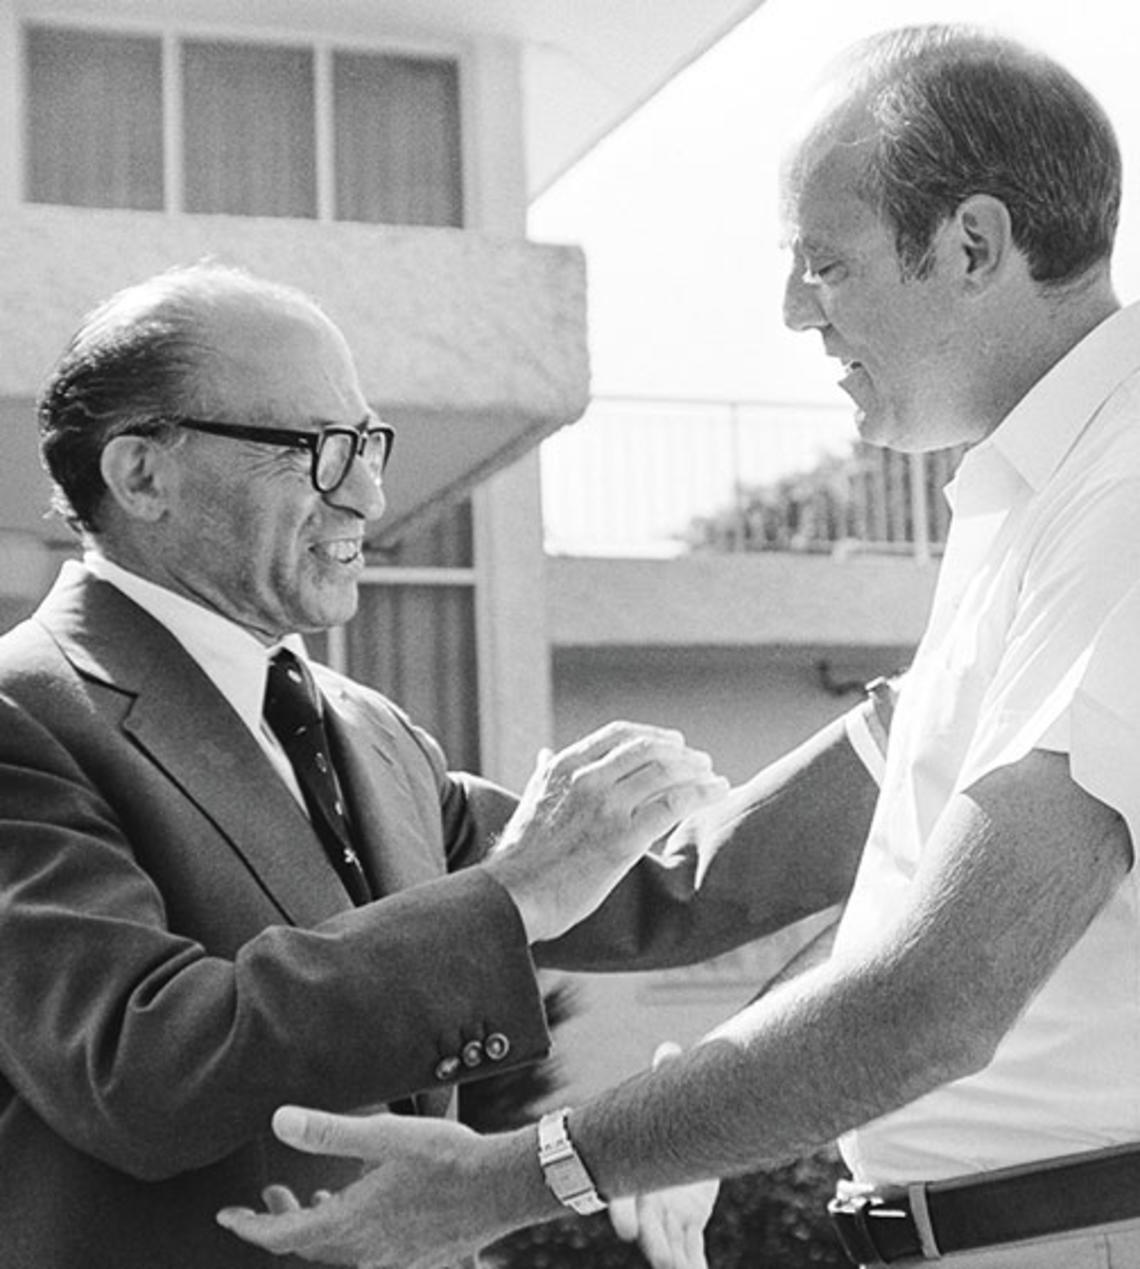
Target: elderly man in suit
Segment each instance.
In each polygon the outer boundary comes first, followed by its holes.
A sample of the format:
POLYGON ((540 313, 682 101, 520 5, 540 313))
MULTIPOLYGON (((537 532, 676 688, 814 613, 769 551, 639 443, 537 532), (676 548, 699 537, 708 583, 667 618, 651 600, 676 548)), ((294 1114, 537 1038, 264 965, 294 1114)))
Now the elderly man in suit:
MULTIPOLYGON (((637 865, 637 858, 678 820, 720 798, 725 786, 675 732, 616 723, 541 762, 520 803, 484 780, 449 773, 437 744, 390 701, 308 661, 298 635, 344 623, 355 611, 366 524, 384 511, 382 475, 393 437, 366 405, 344 337, 308 297, 226 267, 205 265, 173 270, 116 295, 86 320, 52 375, 40 405, 42 449, 60 508, 82 537, 84 560, 69 562, 36 615, 0 640, 0 1259, 2 1269, 239 1269, 270 1258, 219 1230, 212 1214, 235 1196, 252 1203, 272 1178, 306 1193, 345 1184, 356 1167, 283 1150, 268 1131, 271 1108, 287 1100, 446 1113, 456 1082, 543 1057, 549 1045, 530 946, 563 965, 651 964, 711 953, 778 923, 728 884, 694 905, 696 864, 637 865), (627 875, 597 920, 558 943, 627 875)), ((806 861, 850 820, 858 840, 874 787, 838 732, 792 773, 833 791, 791 828, 768 786, 730 800, 734 824, 804 836, 806 861)), ((819 869, 819 905, 829 902, 849 864, 838 851, 819 869)))

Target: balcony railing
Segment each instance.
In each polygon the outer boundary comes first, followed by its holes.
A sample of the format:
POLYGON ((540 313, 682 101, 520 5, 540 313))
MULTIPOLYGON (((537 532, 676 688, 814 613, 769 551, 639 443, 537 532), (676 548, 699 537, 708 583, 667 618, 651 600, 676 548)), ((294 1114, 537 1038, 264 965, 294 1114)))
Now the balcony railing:
POLYGON ((849 407, 797 403, 595 398, 582 419, 545 442, 541 451, 546 550, 554 554, 664 557, 688 552, 777 550, 840 553, 861 550, 911 554, 922 560, 941 551, 949 513, 940 491, 953 473, 959 451, 905 456, 861 443, 849 407))

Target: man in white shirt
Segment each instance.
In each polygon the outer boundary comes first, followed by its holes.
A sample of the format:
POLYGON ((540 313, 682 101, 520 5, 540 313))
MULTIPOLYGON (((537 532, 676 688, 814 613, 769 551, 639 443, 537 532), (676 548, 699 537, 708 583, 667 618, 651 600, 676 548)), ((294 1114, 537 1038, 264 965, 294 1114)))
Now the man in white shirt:
POLYGON ((964 1269, 1140 1264, 1140 889, 1134 855, 1140 819, 1140 310, 1121 310, 1109 273, 1121 189, 1119 151, 1101 107, 1057 64, 1010 42, 959 28, 917 28, 873 37, 844 60, 790 154, 781 185, 792 263, 784 304, 790 326, 820 334, 826 353, 840 362, 864 438, 905 451, 970 446, 951 490, 954 519, 928 629, 900 692, 878 807, 831 958, 732 1018, 679 1061, 533 1129, 490 1140, 446 1128, 424 1131, 288 1108, 276 1120, 280 1137, 302 1149, 379 1159, 381 1168, 327 1205, 270 1216, 230 1210, 222 1222, 266 1246, 409 1267, 435 1248, 469 1246, 572 1205, 705 1175, 737 1173, 839 1139, 854 1176, 834 1205, 838 1231, 854 1262, 914 1264, 937 1257, 964 1269), (442 1194, 429 1219, 416 1211, 442 1194))

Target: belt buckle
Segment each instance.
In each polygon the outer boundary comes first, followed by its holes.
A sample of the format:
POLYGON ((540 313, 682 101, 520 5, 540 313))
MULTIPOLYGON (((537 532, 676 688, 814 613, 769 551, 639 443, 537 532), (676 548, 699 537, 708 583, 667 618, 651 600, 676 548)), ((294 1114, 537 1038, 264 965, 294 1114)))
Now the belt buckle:
POLYGON ((904 1201, 895 1203, 882 1194, 864 1194, 831 1199, 827 1209, 842 1249, 855 1266, 882 1265, 909 1255, 922 1255, 921 1246, 916 1235, 912 1238, 913 1223, 904 1201), (902 1222, 906 1228, 899 1228, 896 1233, 904 1237, 888 1237, 885 1248, 876 1236, 876 1230, 885 1231, 885 1223, 902 1222))
POLYGON ((834 1198, 828 1202, 827 1210, 842 1249, 854 1266, 883 1264, 868 1221, 868 1210, 881 1203, 881 1199, 866 1194, 847 1198, 834 1198))

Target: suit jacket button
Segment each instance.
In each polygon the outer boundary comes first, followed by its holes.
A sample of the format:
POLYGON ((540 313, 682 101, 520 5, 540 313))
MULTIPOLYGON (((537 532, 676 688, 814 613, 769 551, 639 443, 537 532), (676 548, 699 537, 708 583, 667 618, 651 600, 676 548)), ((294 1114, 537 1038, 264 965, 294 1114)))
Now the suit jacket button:
POLYGON ((472 1069, 482 1064, 484 1052, 483 1044, 477 1040, 473 1040, 462 1046, 461 1055, 463 1064, 472 1069))
POLYGON ((497 1062, 506 1057, 510 1050, 510 1040, 502 1033, 495 1032, 489 1035, 484 1042, 484 1050, 489 1060, 497 1062))
POLYGON ((434 1071, 435 1079, 444 1082, 454 1079, 460 1068, 461 1062, 459 1057, 453 1055, 445 1057, 438 1062, 434 1071))

